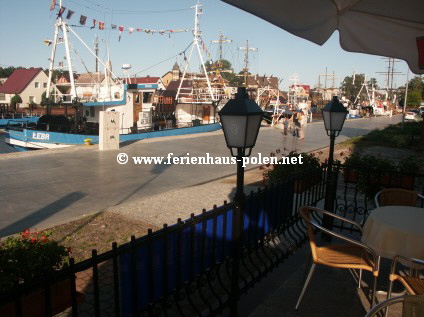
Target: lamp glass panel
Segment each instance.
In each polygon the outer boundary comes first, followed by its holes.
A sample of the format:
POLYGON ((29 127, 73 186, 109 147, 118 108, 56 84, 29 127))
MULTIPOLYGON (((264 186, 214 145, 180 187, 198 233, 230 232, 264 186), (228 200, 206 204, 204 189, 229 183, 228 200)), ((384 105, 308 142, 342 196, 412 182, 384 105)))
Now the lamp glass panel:
POLYGON ((323 111, 323 118, 325 126, 325 129, 328 131, 332 130, 331 129, 331 113, 328 111, 323 111))
POLYGON ((247 117, 242 115, 238 116, 230 115, 221 115, 221 121, 228 147, 243 148, 245 147, 245 141, 246 125, 247 117))
POLYGON ((258 114, 256 115, 252 115, 248 117, 247 126, 246 149, 254 146, 256 141, 256 139, 260 126, 260 125, 262 118, 262 114, 258 114))
POLYGON ((334 112, 332 115, 332 129, 336 131, 341 131, 345 120, 346 118, 346 113, 344 112, 334 112))

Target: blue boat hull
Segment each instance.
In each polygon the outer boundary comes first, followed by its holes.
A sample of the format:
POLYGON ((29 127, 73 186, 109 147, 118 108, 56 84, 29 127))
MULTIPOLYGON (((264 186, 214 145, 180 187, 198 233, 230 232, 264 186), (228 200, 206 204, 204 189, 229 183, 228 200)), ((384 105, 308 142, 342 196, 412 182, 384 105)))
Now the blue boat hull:
MULTIPOLYGON (((10 129, 6 129, 5 142, 19 150, 29 150, 55 148, 59 148, 85 144, 85 139, 91 139, 91 144, 98 144, 99 140, 99 135, 74 134, 45 131, 24 129, 21 131, 17 131, 10 129)), ((131 134, 120 135, 120 142, 141 140, 150 138, 154 138, 170 136, 184 135, 208 132, 219 130, 222 126, 218 123, 203 125, 192 127, 156 131, 131 134)))

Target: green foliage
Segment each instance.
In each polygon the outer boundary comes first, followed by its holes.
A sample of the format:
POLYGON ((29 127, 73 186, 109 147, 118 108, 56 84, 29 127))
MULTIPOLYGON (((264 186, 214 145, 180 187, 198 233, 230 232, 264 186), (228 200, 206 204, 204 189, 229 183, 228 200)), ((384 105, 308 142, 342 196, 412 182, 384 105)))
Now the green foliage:
POLYGON ((414 90, 412 91, 408 91, 407 100, 407 106, 418 107, 420 104, 422 100, 421 93, 422 92, 418 90, 414 90))
POLYGON ((364 136, 358 144, 361 143, 365 144, 378 145, 401 148, 418 145, 418 142, 414 142, 414 137, 420 135, 421 131, 420 123, 414 122, 405 122, 402 130, 401 124, 391 125, 382 130, 373 130, 368 134, 364 136))
POLYGON ((407 103, 408 106, 419 107, 420 103, 424 98, 424 82, 423 78, 419 76, 416 76, 410 80, 408 84, 408 88, 407 103))
MULTIPOLYGON (((353 102, 358 94, 364 81, 365 76, 362 74, 357 74, 356 73, 355 78, 352 76, 347 76, 343 81, 340 88, 341 88, 344 94, 347 98, 353 102)), ((360 99, 364 99, 366 96, 366 92, 364 88, 361 93, 360 99)))
POLYGON ((418 160, 412 157, 405 157, 397 164, 390 160, 377 156, 357 152, 346 158, 344 175, 347 182, 355 182, 357 187, 358 191, 366 195, 366 198, 373 199, 377 192, 381 190, 384 186, 399 187, 407 183, 402 183, 404 177, 398 173, 407 174, 411 174, 418 173, 420 166, 418 160))
POLYGON ((14 106, 19 103, 22 103, 22 99, 19 95, 16 94, 11 98, 10 102, 12 106, 14 106))
POLYGON ((44 231, 31 231, 28 229, 21 233, 19 237, 9 237, 5 240, 0 242, 0 292, 6 291, 19 283, 28 282, 41 276, 62 268, 66 266, 69 255, 69 250, 55 241, 48 239, 52 232, 44 231))
POLYGON ((211 71, 218 69, 225 70, 230 70, 232 69, 232 65, 228 60, 224 59, 220 60, 222 61, 217 60, 219 61, 212 62, 212 60, 208 61, 205 66, 208 72, 211 71))
POLYGON ((0 67, 0 78, 9 77, 16 69, 20 69, 24 68, 20 66, 19 67, 15 67, 11 66, 9 67, 5 67, 7 68, 0 67))
POLYGON ((243 77, 237 76, 236 74, 232 73, 222 72, 221 74, 223 78, 229 81, 229 85, 233 87, 238 87, 242 85, 243 81, 243 77))
MULTIPOLYGON (((291 151, 286 157, 290 158, 294 157, 298 158, 301 154, 303 164, 278 164, 272 165, 268 164, 264 169, 263 175, 265 180, 270 184, 275 184, 280 182, 289 177, 308 171, 308 172, 313 171, 319 170, 320 166, 320 162, 318 158, 312 153, 299 153, 295 151, 291 151)), ((277 161, 283 163, 283 159, 277 161)))

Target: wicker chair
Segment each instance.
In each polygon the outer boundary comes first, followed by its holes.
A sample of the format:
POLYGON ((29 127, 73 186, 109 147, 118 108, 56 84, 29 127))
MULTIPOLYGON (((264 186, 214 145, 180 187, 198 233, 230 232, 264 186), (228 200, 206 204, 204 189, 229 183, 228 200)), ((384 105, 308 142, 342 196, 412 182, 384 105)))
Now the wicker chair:
POLYGON ((405 295, 397 297, 391 298, 384 301, 373 307, 364 317, 384 316, 385 313, 387 317, 387 313, 390 306, 400 303, 402 303, 402 317, 419 317, 424 316, 424 296, 408 295, 405 295))
POLYGON ((314 207, 305 206, 299 209, 299 213, 306 223, 312 254, 312 265, 307 277, 303 288, 298 299, 295 309, 298 310, 302 299, 306 289, 314 272, 316 265, 322 265, 335 268, 355 269, 359 269, 361 277, 362 269, 372 272, 374 277, 373 286, 373 290, 371 296, 372 306, 375 302, 376 284, 379 268, 379 264, 378 257, 373 250, 360 242, 325 228, 319 224, 314 219, 316 215, 319 218, 324 215, 335 218, 340 221, 348 223, 356 227, 362 232, 362 228, 358 223, 321 209, 314 207), (346 243, 340 244, 328 244, 324 246, 317 246, 314 231, 316 228, 332 236, 344 241, 346 243))
POLYGON ((388 188, 382 190, 375 195, 375 201, 376 207, 389 206, 416 206, 418 198, 424 199, 424 196, 421 195, 414 191, 398 188, 388 188))

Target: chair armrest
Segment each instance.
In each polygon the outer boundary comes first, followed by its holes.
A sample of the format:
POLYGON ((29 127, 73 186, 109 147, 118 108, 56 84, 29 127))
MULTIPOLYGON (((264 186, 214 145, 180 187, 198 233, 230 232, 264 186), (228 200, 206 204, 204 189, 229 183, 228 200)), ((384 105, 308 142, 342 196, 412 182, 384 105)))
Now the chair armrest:
POLYGON ((360 230, 361 234, 363 233, 363 229, 361 225, 358 223, 354 221, 343 217, 333 213, 327 211, 319 208, 313 207, 308 207, 308 208, 319 211, 321 213, 329 216, 351 224, 358 228, 360 230))
POLYGON ((424 260, 412 258, 408 258, 400 255, 396 255, 393 259, 391 267, 391 273, 389 274, 394 274, 396 269, 396 266, 399 261, 400 260, 416 265, 422 265, 424 269, 424 260))

